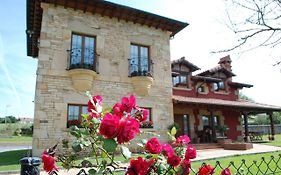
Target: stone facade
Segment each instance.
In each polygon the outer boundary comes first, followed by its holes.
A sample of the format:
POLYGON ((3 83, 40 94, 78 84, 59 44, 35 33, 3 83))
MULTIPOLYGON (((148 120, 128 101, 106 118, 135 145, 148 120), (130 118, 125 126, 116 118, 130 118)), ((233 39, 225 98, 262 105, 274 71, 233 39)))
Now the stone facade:
POLYGON ((149 107, 152 109, 152 118, 154 125, 153 131, 161 134, 166 132, 167 128, 173 121, 172 87, 170 61, 170 47, 169 45, 170 33, 162 30, 149 27, 120 20, 86 12, 49 4, 40 3, 43 10, 38 61, 38 66, 36 84, 33 147, 33 155, 40 155, 44 149, 49 147, 67 137, 67 110, 68 104, 86 104, 88 100, 85 93, 74 88, 70 73, 66 70, 68 53, 67 52, 71 47, 71 38, 72 32, 90 35, 96 37, 96 51, 99 55, 99 59, 98 74, 94 76, 90 93, 102 95, 104 99, 104 104, 111 106, 115 103, 120 101, 123 96, 132 94, 136 96, 138 106, 149 107), (130 44, 133 43, 149 46, 150 53, 150 57, 153 62, 153 82, 148 92, 145 96, 136 94, 135 90, 132 84, 132 78, 128 77, 129 73, 130 44))

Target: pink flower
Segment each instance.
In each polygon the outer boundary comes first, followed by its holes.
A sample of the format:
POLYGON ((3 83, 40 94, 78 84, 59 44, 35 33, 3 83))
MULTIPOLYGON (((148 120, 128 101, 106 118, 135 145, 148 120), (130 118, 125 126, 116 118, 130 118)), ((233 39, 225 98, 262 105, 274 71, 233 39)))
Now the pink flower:
POLYGON ((192 159, 196 158, 196 149, 191 146, 192 145, 189 145, 186 150, 185 155, 185 159, 192 159))
POLYGON ((129 113, 130 113, 132 109, 136 106, 136 101, 134 96, 132 94, 129 98, 125 97, 122 98, 121 109, 121 110, 126 112, 129 113))
POLYGON ((42 160, 44 165, 43 168, 45 171, 49 173, 49 172, 54 171, 58 171, 58 170, 55 164, 55 158, 50 155, 45 151, 44 151, 42 155, 42 160))
POLYGON ((170 157, 174 155, 174 151, 171 145, 169 144, 162 144, 162 150, 165 156, 166 155, 168 157, 170 157))
POLYGON ((231 173, 229 169, 230 168, 227 168, 221 171, 221 175, 231 175, 231 173))
POLYGON ((185 159, 181 162, 181 166, 183 170, 183 174, 189 174, 190 172, 191 165, 191 161, 189 159, 185 159))
POLYGON ((143 157, 139 157, 135 160, 130 160, 130 164, 125 174, 126 175, 146 175, 150 172, 150 168, 154 162, 154 160, 151 160, 147 161, 142 158, 143 157))
POLYGON ((186 135, 181 135, 183 136, 179 136, 176 140, 176 143, 179 144, 188 144, 190 142, 190 138, 186 135))
POLYGON ((136 116, 135 116, 139 122, 142 122, 147 120, 149 114, 149 110, 144 108, 141 108, 136 106, 135 109, 136 107, 136 116))
POLYGON ((128 117, 125 118, 121 120, 120 119, 119 130, 117 137, 117 142, 120 144, 127 142, 128 142, 134 138, 136 134, 139 134, 140 132, 139 128, 140 126, 139 122, 134 118, 128 117))
POLYGON ((153 154, 160 154, 162 149, 162 145, 161 144, 157 138, 152 138, 149 140, 148 141, 145 146, 146 151, 147 151, 153 154))
POLYGON ((120 117, 116 116, 118 115, 113 115, 109 113, 105 114, 101 122, 99 131, 101 135, 102 135, 107 138, 112 138, 116 137, 116 136, 118 133, 120 117))
POLYGON ((124 116, 123 115, 123 111, 121 110, 121 106, 123 106, 119 103, 116 103, 113 107, 114 114, 120 117, 124 116))
POLYGON ((198 175, 210 175, 214 173, 214 167, 213 169, 210 165, 206 165, 204 166, 199 168, 199 170, 198 175))
POLYGON ((167 162, 168 164, 174 167, 178 166, 180 164, 181 160, 179 156, 174 155, 169 157, 168 156, 167 162))

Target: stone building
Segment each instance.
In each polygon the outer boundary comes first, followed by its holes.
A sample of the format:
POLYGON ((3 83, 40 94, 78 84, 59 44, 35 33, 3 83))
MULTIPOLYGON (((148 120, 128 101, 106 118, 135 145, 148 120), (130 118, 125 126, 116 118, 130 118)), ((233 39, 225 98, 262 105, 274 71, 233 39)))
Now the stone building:
POLYGON ((40 155, 44 149, 58 142, 67 135, 67 127, 81 121, 80 114, 86 111, 86 104, 88 100, 84 91, 89 91, 93 94, 103 95, 105 105, 110 106, 119 101, 123 96, 132 94, 136 96, 137 104, 150 110, 149 120, 154 124, 148 127, 160 134, 166 132, 167 128, 173 121, 172 84, 170 61, 170 49, 169 40, 173 36, 188 25, 188 24, 143 11, 105 1, 63 0, 52 1, 46 0, 27 0, 27 55, 38 59, 38 64, 36 84, 33 147, 33 155, 40 155))

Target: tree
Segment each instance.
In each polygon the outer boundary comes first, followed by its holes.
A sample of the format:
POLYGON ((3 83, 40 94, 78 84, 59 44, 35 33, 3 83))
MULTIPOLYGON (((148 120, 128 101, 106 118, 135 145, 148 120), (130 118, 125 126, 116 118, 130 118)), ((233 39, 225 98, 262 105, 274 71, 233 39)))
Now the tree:
POLYGON ((247 96, 242 93, 239 93, 239 98, 245 100, 250 101, 254 101, 254 100, 247 96))
MULTIPOLYGON (((281 43, 281 0, 228 0, 226 6, 227 4, 227 15, 229 23, 228 22, 228 27, 235 33, 238 38, 238 43, 233 47, 229 49, 223 50, 220 52, 226 52, 234 50, 242 47, 247 48, 242 50, 246 51, 260 47, 269 47, 273 49, 280 49, 281 43)), ((281 64, 281 58, 277 59, 280 60, 273 64, 277 65, 281 64)))

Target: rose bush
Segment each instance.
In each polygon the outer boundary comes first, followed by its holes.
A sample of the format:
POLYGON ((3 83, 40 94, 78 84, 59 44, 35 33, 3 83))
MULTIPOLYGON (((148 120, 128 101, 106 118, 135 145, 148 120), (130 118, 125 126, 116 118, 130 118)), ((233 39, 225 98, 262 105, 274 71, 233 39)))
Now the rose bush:
MULTIPOLYGON (((142 175, 163 174, 186 175, 191 172, 191 160, 196 158, 196 149, 189 145, 191 139, 186 135, 175 138, 177 128, 173 127, 168 134, 172 140, 172 144, 162 143, 155 137, 148 140, 142 138, 142 143, 137 144, 143 149, 144 153, 135 159, 131 158, 131 153, 127 146, 135 137, 141 133, 140 128, 141 124, 146 121, 148 114, 148 110, 138 107, 134 96, 123 97, 120 103, 113 104, 113 108, 103 109, 103 100, 101 96, 89 96, 88 107, 88 114, 82 114, 81 128, 72 125, 69 129, 71 135, 75 138, 70 147, 69 139, 62 139, 62 149, 57 153, 56 158, 46 150, 42 155, 42 159, 44 164, 44 170, 50 173, 57 170, 55 163, 55 159, 61 161, 63 167, 67 169, 75 167, 77 168, 90 167, 88 174, 114 174, 115 170, 121 167, 114 159, 116 152, 120 151, 126 159, 131 159, 129 164, 125 169, 125 175, 142 175), (75 162, 83 157, 86 158, 79 164, 75 162), (84 157, 94 157, 93 161, 84 157)), ((200 168, 198 174, 203 175, 214 174, 213 168, 207 165, 200 168)), ((227 175, 231 173, 228 168, 221 172, 222 175, 227 175)))

